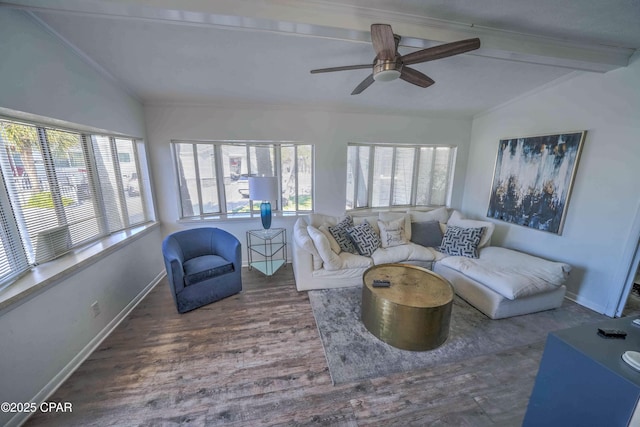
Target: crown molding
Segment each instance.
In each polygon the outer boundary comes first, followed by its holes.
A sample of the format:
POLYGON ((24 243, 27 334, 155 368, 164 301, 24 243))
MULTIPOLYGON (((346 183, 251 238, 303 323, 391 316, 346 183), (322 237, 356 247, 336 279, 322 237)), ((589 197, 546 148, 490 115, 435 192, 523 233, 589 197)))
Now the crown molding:
POLYGON ((393 26, 395 32, 403 36, 401 46, 419 49, 467 38, 480 37, 482 44, 479 50, 466 54, 506 60, 545 65, 592 72, 605 72, 628 65, 630 57, 635 53, 633 49, 575 42, 478 26, 471 22, 467 23, 441 20, 428 17, 319 1, 269 0, 151 0, 120 0, 116 1, 100 0, 13 0, 2 4, 11 7, 23 8, 33 11, 85 14, 104 17, 149 20, 191 25, 200 25, 273 32, 363 42, 370 42, 369 28, 372 22, 384 22, 393 26))

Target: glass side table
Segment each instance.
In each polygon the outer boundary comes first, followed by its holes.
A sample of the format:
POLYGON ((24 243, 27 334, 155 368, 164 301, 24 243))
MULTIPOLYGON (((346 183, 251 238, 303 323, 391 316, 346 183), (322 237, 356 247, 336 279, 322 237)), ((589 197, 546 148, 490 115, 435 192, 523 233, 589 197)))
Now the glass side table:
POLYGON ((273 228, 266 230, 250 230, 246 232, 249 268, 250 270, 254 268, 269 276, 273 275, 279 268, 286 264, 287 258, 287 248, 286 229, 282 228, 273 228))

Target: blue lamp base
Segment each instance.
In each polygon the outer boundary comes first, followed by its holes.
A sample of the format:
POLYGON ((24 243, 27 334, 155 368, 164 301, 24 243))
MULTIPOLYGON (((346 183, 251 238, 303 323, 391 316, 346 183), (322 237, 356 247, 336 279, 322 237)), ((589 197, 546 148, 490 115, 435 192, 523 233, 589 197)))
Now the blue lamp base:
POLYGON ((272 215, 271 210, 271 206, 270 202, 262 202, 261 207, 260 205, 261 214, 261 218, 262 224, 264 229, 269 229, 271 225, 272 215))

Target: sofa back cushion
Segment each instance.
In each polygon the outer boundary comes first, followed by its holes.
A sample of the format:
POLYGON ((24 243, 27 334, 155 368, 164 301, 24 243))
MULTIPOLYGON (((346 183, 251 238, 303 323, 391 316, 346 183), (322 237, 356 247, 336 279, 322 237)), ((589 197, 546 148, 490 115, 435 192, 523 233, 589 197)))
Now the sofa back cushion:
POLYGON ((441 207, 432 210, 426 211, 411 210, 409 211, 411 222, 437 221, 441 223, 447 223, 449 216, 449 212, 446 207, 441 207))
POLYGON ((323 214, 314 213, 316 214, 309 214, 308 217, 307 224, 313 226, 317 228, 321 225, 325 225, 330 226, 337 224, 340 218, 332 216, 323 214))

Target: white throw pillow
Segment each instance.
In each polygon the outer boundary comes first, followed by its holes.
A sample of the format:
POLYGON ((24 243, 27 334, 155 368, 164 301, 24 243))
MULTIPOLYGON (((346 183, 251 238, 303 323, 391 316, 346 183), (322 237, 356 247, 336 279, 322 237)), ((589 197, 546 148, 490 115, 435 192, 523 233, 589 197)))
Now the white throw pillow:
POLYGON ((330 232, 327 226, 325 225, 321 225, 318 229, 319 231, 323 233, 329 242, 331 250, 337 254, 341 254, 341 250, 340 246, 337 241, 330 232))
POLYGON ((411 222, 421 222, 435 220, 441 223, 447 223, 449 217, 449 213, 446 207, 442 207, 427 211, 419 211, 413 210, 409 211, 411 222))
POLYGON ((380 230, 380 239, 382 248, 394 247, 408 243, 405 232, 405 218, 398 218, 398 219, 387 221, 378 220, 378 226, 380 230))
POLYGON ((402 218, 405 220, 404 231, 405 238, 407 241, 411 239, 411 218, 408 213, 400 212, 379 212, 379 219, 383 221, 390 221, 402 218))
POLYGON ((454 211, 448 221, 446 225, 459 227, 464 228, 479 228, 484 227, 485 229, 480 240, 478 247, 478 249, 485 247, 490 245, 491 237, 494 231, 495 227, 494 223, 488 221, 484 221, 465 219, 460 212, 454 211))
POLYGON ((342 269, 342 260, 336 253, 332 251, 328 240, 321 231, 312 226, 307 226, 307 230, 309 235, 313 241, 318 252, 324 263, 324 269, 331 271, 342 269))
POLYGON ((302 219, 299 219, 294 226, 294 238, 299 247, 300 247, 308 252, 312 255, 313 266, 314 270, 322 269, 322 259, 319 254, 315 246, 313 241, 310 237, 307 230, 306 225, 302 219))

